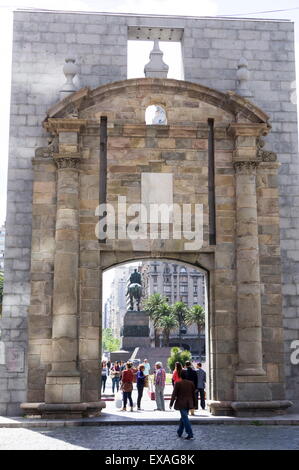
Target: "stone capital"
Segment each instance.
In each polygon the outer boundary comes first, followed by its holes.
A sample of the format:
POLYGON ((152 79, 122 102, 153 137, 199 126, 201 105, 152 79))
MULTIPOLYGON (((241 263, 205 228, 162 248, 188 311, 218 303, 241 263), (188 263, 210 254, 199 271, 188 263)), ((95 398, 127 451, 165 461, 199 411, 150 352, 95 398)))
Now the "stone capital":
POLYGON ((78 169, 81 161, 81 157, 80 153, 74 153, 72 154, 54 154, 54 160, 56 164, 58 169, 78 169))
POLYGON ((265 123, 231 123, 228 128, 228 133, 233 136, 235 137, 242 136, 249 136, 258 137, 263 135, 267 135, 270 129, 270 128, 269 124, 265 123))
POLYGON ((62 132, 76 132, 78 133, 86 126, 87 122, 85 119, 71 118, 48 118, 48 120, 43 123, 43 127, 49 132, 53 134, 58 135, 62 132))
POLYGON ((258 168, 259 162, 257 161, 237 161, 233 163, 235 170, 235 172, 238 174, 242 173, 243 174, 250 174, 255 173, 257 166, 258 168))

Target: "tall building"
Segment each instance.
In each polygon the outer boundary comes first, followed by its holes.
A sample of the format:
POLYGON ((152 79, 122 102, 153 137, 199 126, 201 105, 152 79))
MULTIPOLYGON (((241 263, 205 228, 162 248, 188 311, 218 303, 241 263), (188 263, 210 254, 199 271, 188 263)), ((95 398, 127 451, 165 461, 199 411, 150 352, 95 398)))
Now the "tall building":
MULTIPOLYGON (((143 298, 146 298, 155 293, 159 293, 167 298, 169 304, 174 304, 175 302, 182 301, 189 307, 196 305, 200 305, 206 308, 205 275, 199 270, 180 264, 156 260, 143 262, 141 270, 143 286, 143 298)), ((192 351, 198 353, 198 333, 196 325, 192 325, 185 328, 182 338, 182 346, 192 351)), ((172 333, 170 337, 170 346, 180 346, 179 331, 177 330, 172 333)), ((154 330, 152 324, 150 332, 153 345, 154 339, 154 330)), ((204 350, 204 335, 202 332, 202 353, 204 350)))
POLYGON ((0 272, 3 272, 4 270, 4 259, 5 241, 5 226, 3 225, 1 226, 0 227, 0 272))

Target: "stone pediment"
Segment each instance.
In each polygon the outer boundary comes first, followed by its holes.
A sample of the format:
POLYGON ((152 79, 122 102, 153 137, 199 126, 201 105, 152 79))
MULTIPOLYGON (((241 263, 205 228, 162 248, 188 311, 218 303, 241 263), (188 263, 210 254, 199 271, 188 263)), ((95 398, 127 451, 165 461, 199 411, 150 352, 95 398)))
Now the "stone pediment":
POLYGON ((194 83, 190 82, 171 79, 159 78, 141 78, 115 82, 100 86, 92 90, 88 87, 80 89, 51 107, 48 111, 46 120, 50 118, 74 118, 83 117, 81 113, 86 114, 88 109, 93 107, 105 100, 109 96, 125 95, 128 103, 130 102, 130 95, 151 96, 156 94, 160 96, 163 101, 163 95, 180 95, 200 101, 222 109, 233 116, 237 122, 247 121, 255 123, 268 123, 269 116, 253 103, 232 91, 223 92, 194 83))

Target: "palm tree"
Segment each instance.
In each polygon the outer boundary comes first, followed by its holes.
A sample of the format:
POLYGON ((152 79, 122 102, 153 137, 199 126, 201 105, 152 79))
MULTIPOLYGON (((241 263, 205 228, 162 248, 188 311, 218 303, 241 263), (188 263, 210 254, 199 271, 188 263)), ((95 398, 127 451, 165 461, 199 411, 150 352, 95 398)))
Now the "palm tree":
POLYGON ((169 345, 169 339, 171 330, 172 330, 178 327, 178 322, 175 316, 173 315, 171 307, 166 303, 165 303, 160 306, 160 312, 161 314, 158 320, 158 327, 160 327, 161 328, 163 332, 164 346, 168 347, 169 345))
POLYGON ((143 301, 143 308, 147 311, 148 311, 150 319, 152 320, 154 329, 154 337, 155 347, 159 347, 158 328, 159 328, 158 323, 158 321, 161 316, 161 305, 165 303, 166 303, 166 297, 165 297, 158 293, 151 294, 148 298, 143 301))
POLYGON ((194 306, 189 309, 188 309, 185 320, 187 325, 196 324, 197 326, 198 332, 199 352, 199 356, 201 362, 201 337, 200 339, 201 330, 205 325, 205 311, 203 307, 199 305, 194 305, 194 306))
POLYGON ((181 330, 182 326, 186 321, 186 317, 188 310, 188 308, 184 302, 180 301, 176 302, 172 305, 172 310, 173 314, 177 320, 179 328, 179 338, 180 346, 182 349, 182 343, 181 330))

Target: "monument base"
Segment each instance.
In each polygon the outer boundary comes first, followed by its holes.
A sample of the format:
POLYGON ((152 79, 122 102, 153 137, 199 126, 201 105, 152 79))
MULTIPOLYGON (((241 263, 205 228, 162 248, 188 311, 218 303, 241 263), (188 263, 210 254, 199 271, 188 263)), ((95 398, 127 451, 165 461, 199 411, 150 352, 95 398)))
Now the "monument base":
POLYGON ((100 416, 102 409, 106 407, 106 403, 103 401, 97 401, 99 402, 77 403, 62 404, 36 403, 22 403, 20 406, 26 416, 38 416, 43 419, 65 419, 88 418, 100 416))
POLYGON ((149 314, 145 311, 128 310, 124 317, 124 322, 121 334, 122 337, 121 348, 128 351, 133 351, 136 347, 140 347, 141 345, 145 347, 149 347, 150 345, 149 314))

